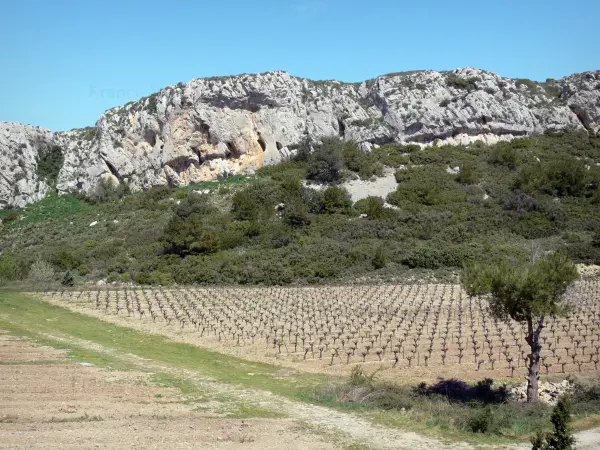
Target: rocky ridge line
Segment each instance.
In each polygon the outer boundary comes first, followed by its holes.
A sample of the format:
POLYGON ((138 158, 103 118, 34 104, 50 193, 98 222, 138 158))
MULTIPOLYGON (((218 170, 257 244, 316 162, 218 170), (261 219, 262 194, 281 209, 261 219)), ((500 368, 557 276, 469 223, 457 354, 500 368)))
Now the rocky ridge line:
POLYGON ((250 173, 264 164, 276 163, 293 154, 297 145, 306 137, 317 140, 325 136, 335 136, 359 142, 365 151, 375 144, 416 142, 421 145, 468 144, 480 140, 488 144, 539 133, 578 130, 600 135, 600 71, 583 73, 543 83, 505 78, 479 69, 465 68, 450 72, 420 71, 385 75, 362 83, 344 83, 336 81, 311 81, 280 72, 193 80, 164 88, 160 92, 105 112, 93 127, 56 133, 37 127, 0 121, 0 209, 12 205, 20 207, 43 198, 50 188, 38 173, 38 159, 55 146, 61 147, 64 161, 57 176, 57 192, 92 192, 102 179, 126 184, 134 191, 157 185, 181 186, 226 175, 250 173))

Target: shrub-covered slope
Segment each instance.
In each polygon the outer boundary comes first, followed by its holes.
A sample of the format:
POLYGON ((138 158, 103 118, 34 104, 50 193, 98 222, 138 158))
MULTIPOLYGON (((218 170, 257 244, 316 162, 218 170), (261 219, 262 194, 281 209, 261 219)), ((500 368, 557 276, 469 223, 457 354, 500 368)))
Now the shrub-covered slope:
POLYGON ((89 200, 68 196, 51 196, 25 209, 0 212, 3 221, 0 238, 0 277, 4 280, 39 278, 29 269, 39 258, 53 267, 55 280, 61 281, 68 270, 79 280, 134 281, 140 283, 217 283, 280 284, 342 280, 395 280, 424 275, 448 276, 467 262, 498 259, 507 255, 516 259, 530 258, 533 253, 564 248, 579 262, 600 262, 600 141, 580 132, 520 139, 489 146, 479 143, 466 146, 421 147, 387 144, 365 154, 356 144, 333 138, 314 146, 302 142, 296 158, 259 170, 256 177, 231 177, 182 188, 161 187, 130 194, 107 184, 89 200), (344 186, 345 179, 375 177, 386 168, 395 168, 398 187, 385 198, 369 197, 353 204, 344 186))

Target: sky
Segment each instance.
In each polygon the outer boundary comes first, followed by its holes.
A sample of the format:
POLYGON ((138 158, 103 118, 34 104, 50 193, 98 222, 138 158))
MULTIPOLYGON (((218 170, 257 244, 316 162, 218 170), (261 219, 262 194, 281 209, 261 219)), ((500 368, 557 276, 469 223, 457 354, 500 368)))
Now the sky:
POLYGON ((56 131, 93 125, 105 110, 152 93, 166 86, 194 78, 282 70, 303 78, 361 81, 386 73, 421 69, 448 70, 469 66, 492 71, 504 76, 542 81, 584 71, 600 69, 599 0, 521 0, 517 1, 379 0, 365 1, 343 0, 222 0, 218 1, 186 0, 155 1, 119 0, 90 1, 86 0, 0 0, 0 120, 37 125, 56 131))

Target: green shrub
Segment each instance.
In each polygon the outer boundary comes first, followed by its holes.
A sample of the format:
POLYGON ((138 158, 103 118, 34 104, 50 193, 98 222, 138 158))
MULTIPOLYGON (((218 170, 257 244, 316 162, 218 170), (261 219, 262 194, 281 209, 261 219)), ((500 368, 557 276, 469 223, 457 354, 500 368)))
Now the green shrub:
POLYGON ((30 268, 29 273, 27 279, 35 285, 42 286, 54 281, 55 277, 55 273, 52 265, 42 259, 37 259, 30 268))
POLYGON ((331 214, 346 214, 349 212, 352 205, 352 201, 349 192, 344 188, 333 186, 329 186, 323 193, 323 199, 324 211, 331 214))
POLYGON ((282 217, 283 221, 288 225, 295 228, 298 228, 310 225, 311 221, 309 216, 308 209, 305 204, 300 201, 293 201, 286 204, 282 217))
POLYGON ((281 194, 278 190, 277 186, 269 183, 256 183, 236 192, 233 197, 231 210, 236 220, 256 220, 260 214, 271 216, 274 210, 274 206, 283 200, 281 194))
POLYGON ((61 271, 66 271, 70 270, 75 269, 82 263, 82 259, 80 255, 68 246, 62 245, 62 246, 54 248, 50 255, 48 259, 51 264, 55 267, 61 271))
POLYGON ((421 151, 421 147, 419 145, 415 144, 409 144, 403 147, 404 152, 408 153, 412 153, 411 154, 416 152, 421 151))
POLYGON ((443 159, 439 151, 431 148, 427 148, 420 151, 411 153, 410 158, 410 163, 417 165, 430 165, 442 163, 443 159))
POLYGON ((512 170, 513 170, 518 166, 520 159, 518 151, 513 147, 508 147, 503 144, 499 144, 492 149, 489 159, 490 164, 507 167, 512 170))
POLYGON ((359 200, 355 203, 354 208, 361 214, 366 214, 368 219, 372 220, 376 220, 383 219, 388 216, 388 212, 384 205, 384 200, 380 197, 371 196, 359 200))
POLYGON ((437 205, 444 205, 449 203, 460 202, 466 200, 466 191, 454 180, 452 175, 448 174, 445 170, 439 167, 413 167, 408 170, 398 170, 396 173, 396 179, 399 184, 396 190, 388 195, 387 199, 389 203, 399 207, 406 206, 406 203, 410 203, 430 206, 437 205))
POLYGON ((88 200, 92 203, 104 203, 113 202, 121 198, 128 193, 127 187, 122 183, 116 182, 111 178, 101 178, 93 192, 88 196, 88 200))
POLYGON ((551 421, 553 426, 553 432, 544 434, 540 430, 537 434, 531 441, 533 446, 531 450, 574 450, 576 441, 570 427, 571 418, 570 414, 571 408, 571 403, 568 396, 561 396, 553 410, 551 417, 551 421))
POLYGON ((493 413, 491 408, 489 405, 482 408, 475 410, 469 417, 467 422, 469 430, 474 433, 487 433, 490 431, 493 421, 493 413))
POLYGON ((2 222, 8 224, 6 223, 14 222, 20 219, 21 216, 18 213, 14 212, 9 212, 9 213, 2 217, 2 222))
POLYGON ((61 281, 61 284, 64 286, 74 286, 75 283, 73 275, 71 272, 72 271, 66 271, 61 281))
POLYGON ((293 161, 288 161, 273 165, 265 166, 257 170, 256 175, 261 178, 268 177, 280 182, 290 178, 299 179, 305 178, 307 170, 306 165, 302 163, 293 161))
POLYGON ((316 147, 314 151, 308 158, 307 179, 322 183, 334 183, 340 181, 342 177, 343 159, 343 142, 337 138, 324 138, 322 143, 316 147))
POLYGON ((534 90, 538 87, 537 83, 533 81, 528 79, 521 78, 516 80, 515 84, 517 88, 521 88, 519 87, 524 86, 530 90, 534 90))
POLYGON ((22 272, 20 267, 14 256, 8 253, 5 253, 0 256, 0 284, 7 283, 5 282, 16 280, 22 277, 22 272))
POLYGON ((51 186, 55 185, 64 162, 64 155, 61 147, 54 145, 37 155, 37 175, 39 179, 44 180, 51 186))
POLYGON ((389 257, 387 253, 384 248, 385 247, 379 246, 376 250, 372 260, 372 264, 375 269, 380 269, 386 267, 389 259, 389 257))
POLYGON ((414 248, 410 253, 405 256, 402 263, 412 268, 435 269, 442 267, 461 267, 474 259, 473 251, 467 247, 460 245, 454 245, 445 247, 438 243, 438 248, 431 246, 422 246, 414 248))
POLYGON ((595 172, 590 173, 586 167, 585 163, 572 157, 564 157, 550 163, 544 164, 540 162, 526 166, 519 171, 514 184, 515 188, 531 193, 541 192, 548 195, 561 197, 570 196, 582 196, 589 192, 588 188, 595 189, 595 172))
POLYGON ((478 77, 462 78, 454 74, 448 74, 446 77, 446 82, 447 86, 452 87, 458 89, 462 89, 470 91, 477 89, 477 83, 482 80, 478 77))
POLYGON ((479 181, 479 177, 477 171, 475 163, 464 163, 460 168, 459 174, 457 175, 456 180, 458 182, 465 185, 470 185, 475 184, 479 181))
POLYGON ((403 153, 408 153, 407 148, 394 144, 387 144, 372 150, 370 154, 371 158, 381 164, 392 167, 407 166, 410 162, 409 156, 403 153))
POLYGON ((157 114, 157 103, 158 93, 154 93, 148 97, 147 102, 145 106, 145 110, 149 112, 151 114, 157 114))
POLYGON ((315 189, 309 188, 301 188, 299 195, 302 201, 306 206, 309 212, 313 214, 319 214, 325 211, 325 206, 323 202, 323 196, 322 192, 315 189))

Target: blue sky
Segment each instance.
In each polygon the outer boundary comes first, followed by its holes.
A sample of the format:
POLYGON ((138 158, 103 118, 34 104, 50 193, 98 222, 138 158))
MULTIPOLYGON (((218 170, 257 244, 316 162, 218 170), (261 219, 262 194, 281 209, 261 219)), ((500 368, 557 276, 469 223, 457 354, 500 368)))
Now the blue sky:
POLYGON ((174 0, 168 1, 0 0, 0 43, 2 64, 0 72, 0 121, 14 121, 43 126, 55 131, 92 125, 104 110, 154 92, 167 85, 200 77, 280 70, 308 78, 360 81, 385 73, 417 69, 445 70, 468 66, 490 70, 505 76, 536 79, 557 78, 576 72, 600 69, 600 35, 598 28, 600 1, 596 0, 526 0, 514 1, 382 0, 369 2, 349 0, 232 0, 210 1, 174 0))

